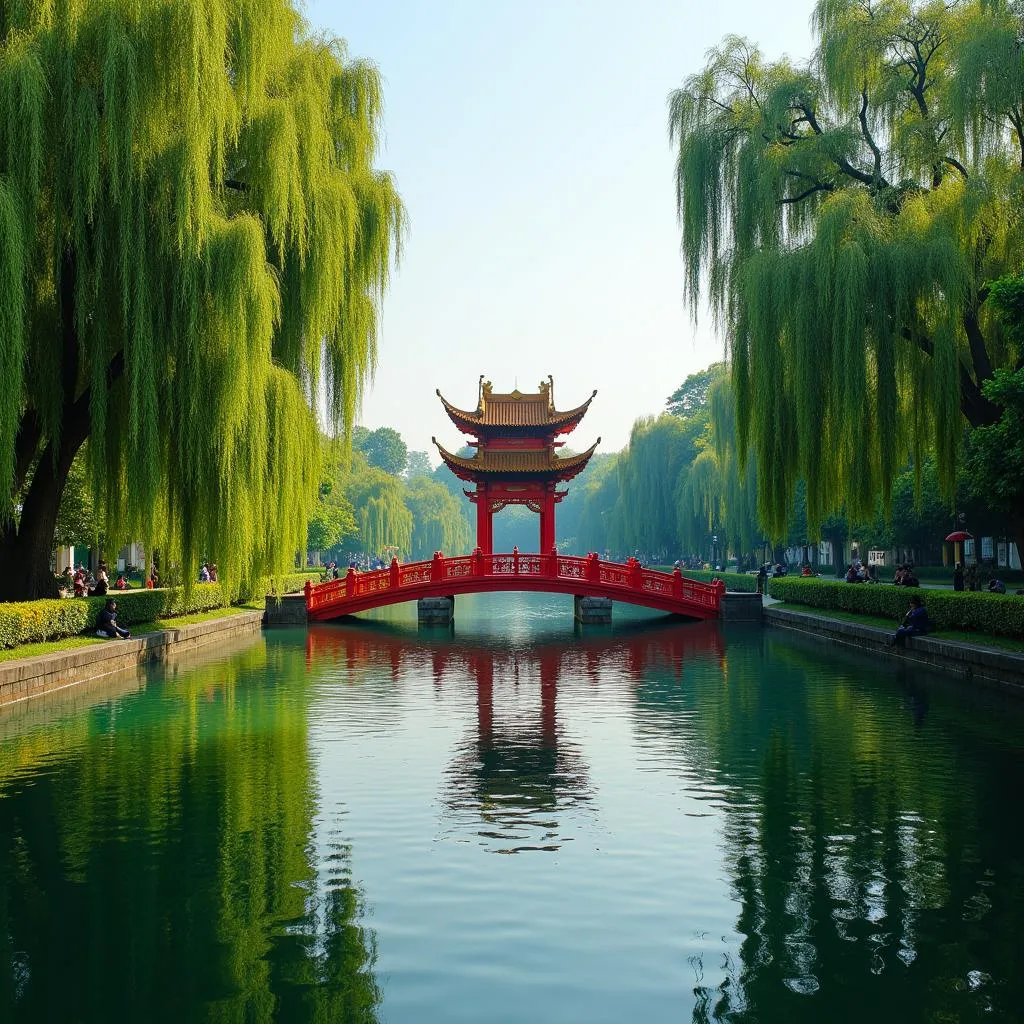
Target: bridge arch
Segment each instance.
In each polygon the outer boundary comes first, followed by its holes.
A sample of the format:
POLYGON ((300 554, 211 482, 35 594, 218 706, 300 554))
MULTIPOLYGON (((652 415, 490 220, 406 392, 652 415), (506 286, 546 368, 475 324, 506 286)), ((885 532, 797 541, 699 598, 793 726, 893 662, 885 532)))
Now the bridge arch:
POLYGON ((470 555, 448 558, 437 552, 431 560, 403 565, 394 560, 387 569, 361 573, 350 569, 345 577, 306 587, 306 610, 310 621, 325 621, 388 605, 422 599, 472 593, 518 591, 556 593, 607 598, 697 619, 718 618, 724 586, 721 582, 710 584, 684 578, 677 568, 673 574, 645 569, 633 558, 624 564, 601 560, 595 552, 585 557, 559 555, 553 548, 549 554, 486 553, 478 549, 470 555))

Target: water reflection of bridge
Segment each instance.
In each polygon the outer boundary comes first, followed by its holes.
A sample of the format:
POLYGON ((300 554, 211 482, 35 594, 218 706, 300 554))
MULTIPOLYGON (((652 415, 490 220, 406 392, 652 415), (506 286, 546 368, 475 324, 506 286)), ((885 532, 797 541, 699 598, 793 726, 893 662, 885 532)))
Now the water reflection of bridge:
POLYGON ((307 635, 307 661, 311 667, 342 661, 351 674, 366 666, 387 667, 395 684, 406 671, 429 672, 436 691, 471 686, 475 689, 475 728, 458 743, 445 774, 443 801, 454 817, 470 814, 481 822, 479 833, 489 848, 502 853, 558 849, 562 840, 560 821, 567 814, 586 806, 593 794, 588 768, 581 750, 558 722, 558 692, 561 679, 593 686, 609 671, 638 685, 652 668, 682 677, 688 662, 724 657, 721 634, 716 624, 671 625, 647 624, 597 635, 587 632, 568 644, 564 636, 517 645, 485 639, 430 638, 389 625, 382 627, 364 623, 358 626, 311 626, 307 635))

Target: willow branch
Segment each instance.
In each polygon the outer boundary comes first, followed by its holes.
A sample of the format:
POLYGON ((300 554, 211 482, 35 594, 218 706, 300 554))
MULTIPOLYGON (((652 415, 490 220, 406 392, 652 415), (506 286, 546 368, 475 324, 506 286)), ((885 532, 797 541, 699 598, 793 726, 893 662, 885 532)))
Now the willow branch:
POLYGON ((874 162, 874 172, 873 177, 876 182, 881 183, 882 179, 881 172, 882 155, 875 141, 868 125, 867 117, 868 99, 867 84, 865 83, 862 89, 862 101, 858 117, 861 127, 861 134, 873 154, 874 162))

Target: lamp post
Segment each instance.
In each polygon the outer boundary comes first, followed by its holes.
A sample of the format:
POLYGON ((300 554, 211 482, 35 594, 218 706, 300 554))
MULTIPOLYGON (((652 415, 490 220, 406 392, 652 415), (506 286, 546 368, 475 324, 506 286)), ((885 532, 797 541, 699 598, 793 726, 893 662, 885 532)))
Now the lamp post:
POLYGON ((712 568, 713 570, 717 568, 718 561, 717 554, 717 549, 718 539, 717 534, 712 534, 712 568))

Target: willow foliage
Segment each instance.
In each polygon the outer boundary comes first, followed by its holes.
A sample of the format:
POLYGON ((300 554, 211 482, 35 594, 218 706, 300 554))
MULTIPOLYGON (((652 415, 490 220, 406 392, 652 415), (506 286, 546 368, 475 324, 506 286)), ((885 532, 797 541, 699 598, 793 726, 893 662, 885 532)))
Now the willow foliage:
POLYGON ((374 168, 382 100, 375 68, 348 57, 343 42, 314 34, 287 0, 0 0, 0 380, 9 399, 0 410, 0 518, 8 546, 36 531, 29 548, 37 562, 52 540, 51 514, 73 456, 88 435, 92 480, 108 518, 102 532, 111 546, 137 536, 159 545, 186 568, 201 555, 214 558, 235 590, 266 570, 284 570, 304 542, 307 517, 319 480, 315 407, 320 396, 336 425, 350 426, 376 357, 376 312, 402 235, 405 213, 390 176, 374 168))
POLYGON ((422 475, 406 483, 406 502, 412 515, 413 523, 412 537, 409 552, 412 560, 429 559, 436 550, 448 554, 460 554, 470 551, 474 543, 473 535, 464 509, 469 504, 456 498, 442 484, 422 475))
POLYGON ((755 458, 748 458, 745 467, 738 458, 735 425, 735 405, 728 378, 719 372, 713 377, 707 392, 709 419, 707 431, 698 441, 699 452, 679 480, 676 491, 679 502, 679 535, 684 550, 703 551, 709 532, 721 533, 728 548, 738 555, 753 551, 761 540, 756 507, 757 484, 755 458))
POLYGON ((755 504, 756 486, 755 459, 742 466, 737 454, 734 404, 724 364, 717 364, 689 378, 668 401, 681 412, 642 419, 635 422, 628 446, 616 457, 613 470, 596 479, 586 492, 580 518, 581 539, 592 549, 631 553, 636 551, 655 559, 710 552, 716 534, 720 548, 740 555, 753 551, 760 540, 755 504))
POLYGON ((963 425, 985 425, 999 414, 982 392, 994 369, 1021 361, 1020 346, 1002 335, 986 303, 988 281, 1021 265, 1021 187, 1024 181, 1024 63, 1021 12, 1007 0, 964 0, 955 4, 904 0, 818 0, 813 19, 818 45, 806 65, 769 61, 748 41, 730 36, 670 99, 670 133, 677 146, 677 199, 687 293, 694 315, 705 292, 728 336, 740 456, 756 454, 759 514, 769 533, 782 537, 799 478, 806 480, 809 525, 813 534, 826 514, 844 505, 856 516, 870 513, 879 494, 888 507, 892 480, 910 455, 919 466, 928 447, 935 449, 945 490, 951 494, 963 425))
POLYGON ((363 462, 356 469, 346 488, 346 496, 354 508, 359 534, 359 542, 363 550, 372 554, 395 553, 400 559, 407 560, 412 547, 414 524, 413 514, 405 503, 406 489, 402 479, 378 468, 370 467, 363 462))

